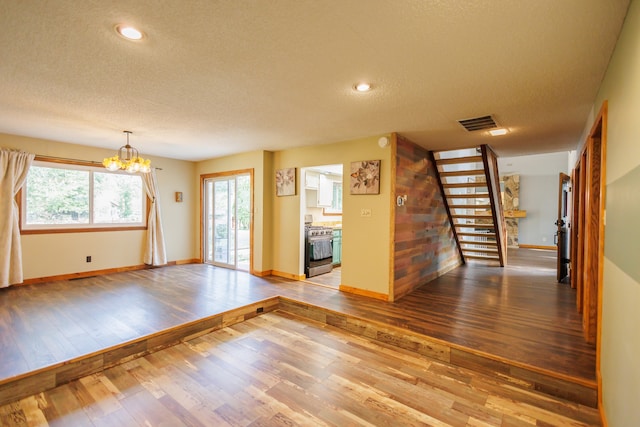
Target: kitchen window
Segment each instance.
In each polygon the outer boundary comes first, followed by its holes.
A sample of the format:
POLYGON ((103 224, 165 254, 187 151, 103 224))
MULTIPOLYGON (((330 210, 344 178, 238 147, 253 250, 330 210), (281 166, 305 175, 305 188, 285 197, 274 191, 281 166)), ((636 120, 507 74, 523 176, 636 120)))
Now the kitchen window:
POLYGON ((35 161, 29 170, 26 182, 22 189, 20 201, 21 215, 21 229, 24 234, 50 232, 96 231, 130 229, 142 229, 146 227, 147 198, 141 176, 136 174, 109 172, 103 168, 79 164, 58 163, 35 161))

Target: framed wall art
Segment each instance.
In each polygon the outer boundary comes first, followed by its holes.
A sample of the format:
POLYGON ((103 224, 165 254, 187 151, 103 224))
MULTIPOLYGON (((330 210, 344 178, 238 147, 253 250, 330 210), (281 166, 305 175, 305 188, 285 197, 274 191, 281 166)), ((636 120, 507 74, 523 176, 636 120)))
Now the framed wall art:
POLYGON ((276 179, 276 196, 290 196, 296 194, 296 168, 287 168, 285 169, 280 169, 276 170, 275 181, 276 179))
POLYGON ((359 194, 379 194, 380 190, 380 160, 369 160, 365 161, 351 162, 350 177, 350 194, 356 195, 359 194))

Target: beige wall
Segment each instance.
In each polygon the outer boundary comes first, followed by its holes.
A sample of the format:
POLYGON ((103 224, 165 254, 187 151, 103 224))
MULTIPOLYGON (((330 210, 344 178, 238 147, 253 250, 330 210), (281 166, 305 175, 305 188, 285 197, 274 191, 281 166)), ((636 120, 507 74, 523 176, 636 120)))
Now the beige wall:
MULTIPOLYGON (((193 190, 199 195, 202 175, 249 169, 253 169, 254 183, 253 206, 253 224, 254 228, 253 243, 253 261, 252 272, 265 272, 271 270, 272 259, 270 247, 272 232, 271 233, 272 204, 271 199, 273 195, 271 176, 273 152, 255 151, 246 153, 198 162, 196 166, 196 178, 193 190)), ((194 249, 199 255, 201 250, 200 224, 201 210, 200 201, 193 211, 193 218, 197 225, 197 237, 194 243, 194 249)))
MULTIPOLYGON (((637 265, 640 252, 640 242, 636 237, 640 235, 640 228, 636 220, 640 214, 639 183, 637 178, 640 167, 640 128, 637 121, 640 116, 640 2, 632 2, 618 43, 594 105, 594 110, 598 111, 604 100, 608 100, 608 115, 606 165, 606 199, 605 252, 601 344, 601 368, 604 410, 610 426, 640 426, 640 327, 640 279, 637 265), (623 223, 611 220, 617 217, 625 217, 633 220, 623 223)), ((586 126, 585 135, 592 124, 592 119, 586 126)))
POLYGON ((377 136, 355 140, 287 150, 274 153, 274 169, 297 167, 297 191, 295 196, 273 197, 273 270, 281 272, 299 275, 303 274, 303 255, 302 251, 303 225, 300 197, 300 168, 331 164, 343 164, 344 175, 343 188, 343 211, 342 222, 343 226, 342 249, 342 285, 365 290, 385 295, 389 295, 390 258, 391 172, 391 145, 380 149, 377 136), (351 195, 349 189, 349 177, 351 162, 364 160, 381 160, 381 176, 380 195, 351 195), (361 217, 361 209, 371 209, 371 217, 361 217))
MULTIPOLYGON (((163 169, 158 172, 164 228, 169 261, 189 260, 200 257, 200 175, 244 169, 254 169, 254 272, 274 271, 296 276, 303 274, 302 257, 302 229, 299 182, 296 196, 275 197, 274 169, 292 167, 300 168, 318 165, 343 163, 346 174, 350 169, 351 162, 362 160, 381 160, 381 189, 379 195, 349 195, 348 179, 344 180, 343 219, 343 260, 342 281, 344 285, 385 295, 389 294, 390 220, 390 147, 379 148, 376 137, 276 152, 257 151, 195 163, 151 156, 153 165, 163 169), (183 202, 178 204, 173 196, 176 191, 183 192, 183 202), (360 217, 361 208, 371 209, 372 217, 360 217)), ((82 272, 133 266, 142 264, 145 231, 117 231, 26 235, 22 236, 25 279, 38 278, 82 272), (85 263, 86 255, 92 255, 92 263, 85 263)), ((113 150, 0 134, 0 146, 19 149, 41 155, 96 161, 113 154, 113 150)))
MULTIPOLYGON (((193 190, 199 192, 201 175, 254 168, 254 262, 253 269, 257 272, 273 271, 287 276, 296 277, 303 275, 303 225, 302 216, 304 212, 300 199, 300 168, 329 164, 344 164, 345 176, 350 169, 351 162, 361 160, 381 160, 381 190, 379 195, 350 195, 347 176, 344 181, 343 218, 342 284, 386 295, 389 291, 389 268, 390 202, 390 147, 379 148, 376 137, 274 152, 257 151, 199 162, 196 167, 196 180, 193 190), (297 188, 295 196, 275 197, 274 170, 289 167, 297 168, 297 188), (361 207, 371 209, 372 216, 364 218, 360 216, 361 207)), ((200 206, 194 211, 193 218, 200 224, 200 206)), ((200 251, 199 236, 193 250, 200 251)))
MULTIPOLYGON (((112 232, 93 232, 22 235, 23 253, 23 267, 25 279, 46 277, 81 272, 140 265, 143 263, 145 231, 116 231, 112 232), (92 255, 92 263, 86 263, 86 255, 92 255)), ((194 251, 195 227, 192 212, 196 209, 197 195, 193 191, 193 183, 195 168, 195 163, 151 156, 152 166, 164 169, 157 172, 168 259, 170 261, 188 260, 197 256, 194 251), (182 191, 184 195, 184 203, 176 203, 174 196, 175 191, 182 191)), ((104 157, 112 156, 119 145, 115 141, 113 150, 104 149, 4 134, 0 134, 0 147, 19 149, 39 155, 59 157, 90 161, 101 161, 104 157)))

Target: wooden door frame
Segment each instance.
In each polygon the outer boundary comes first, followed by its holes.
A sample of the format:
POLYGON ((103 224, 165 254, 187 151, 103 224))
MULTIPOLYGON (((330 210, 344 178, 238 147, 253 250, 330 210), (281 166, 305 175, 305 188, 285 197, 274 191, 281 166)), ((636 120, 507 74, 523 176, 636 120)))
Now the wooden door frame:
POLYGON ((604 207, 605 189, 606 117, 607 105, 605 102, 590 132, 586 148, 587 156, 585 188, 585 202, 584 241, 587 254, 584 265, 583 312, 583 324, 587 341, 593 343, 598 342, 600 322, 601 293, 603 273, 604 247, 604 207))
POLYGON ((583 275, 578 273, 583 270, 583 252, 580 250, 584 247, 583 236, 585 215, 584 210, 584 192, 582 188, 585 181, 586 168, 582 165, 586 165, 586 152, 583 152, 578 159, 575 167, 572 173, 573 193, 572 214, 571 245, 571 269, 574 273, 570 278, 572 288, 576 289, 576 305, 578 312, 582 313, 582 292, 583 282, 582 284, 583 275))
POLYGON ((249 273, 253 275, 259 275, 254 268, 254 213, 254 168, 250 169, 244 169, 229 171, 204 174, 200 175, 200 253, 200 263, 204 263, 204 243, 205 223, 206 219, 204 217, 204 190, 205 180, 209 179, 234 176, 239 175, 249 175, 250 179, 250 227, 249 240, 250 248, 249 273))
MULTIPOLYGON (((570 215, 563 215, 563 207, 565 212, 567 212, 568 206, 568 196, 566 201, 564 197, 565 193, 564 188, 565 183, 571 184, 571 177, 561 171, 559 174, 558 201, 558 209, 556 225, 557 227, 557 272, 556 277, 558 282, 561 282, 566 277, 561 277, 563 258, 562 260, 563 252, 563 247, 561 243, 561 236, 560 231, 562 226, 557 223, 564 217, 570 215)), ((571 222, 567 224, 567 230, 569 230, 571 222)))
POLYGON ((604 219, 606 172, 606 148, 608 104, 605 100, 592 127, 573 171, 574 181, 574 204, 572 218, 576 221, 571 233, 572 256, 571 267, 577 273, 571 277, 571 285, 577 289, 577 307, 582 313, 584 335, 587 342, 596 344, 596 373, 599 407, 602 408, 602 383, 600 367, 601 347, 604 247, 604 219))

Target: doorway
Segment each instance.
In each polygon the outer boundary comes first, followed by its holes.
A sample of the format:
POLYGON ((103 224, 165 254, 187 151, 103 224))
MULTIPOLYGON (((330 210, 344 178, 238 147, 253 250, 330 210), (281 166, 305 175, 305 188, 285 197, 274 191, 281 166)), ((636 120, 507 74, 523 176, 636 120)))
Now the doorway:
POLYGON ((300 203, 301 221, 303 225, 301 247, 301 269, 304 273, 308 282, 338 289, 341 283, 342 251, 342 206, 343 184, 343 164, 338 164, 307 167, 301 169, 301 192, 300 203), (330 254, 317 250, 323 246, 318 246, 318 239, 325 240, 330 240, 330 254), (316 255, 323 255, 320 260, 316 259, 316 255), (322 263, 322 268, 317 267, 318 263, 322 263))
POLYGON ((558 212, 557 219, 555 223, 557 227, 556 235, 557 255, 557 281, 563 283, 568 283, 570 272, 570 235, 568 231, 571 226, 569 219, 569 197, 571 181, 570 177, 566 174, 560 172, 559 177, 558 200, 558 212))
POLYGON ((577 289, 576 301, 578 309, 582 314, 584 335, 587 342, 598 345, 598 334, 600 322, 604 250, 604 223, 606 128, 607 105, 605 102, 587 139, 574 170, 574 218, 577 222, 571 234, 572 262, 571 270, 577 273, 571 275, 572 287, 577 289))
POLYGON ((252 267, 251 263, 252 185, 251 172, 240 172, 229 174, 215 174, 202 177, 203 209, 203 262, 222 267, 246 271, 250 271, 252 267))

